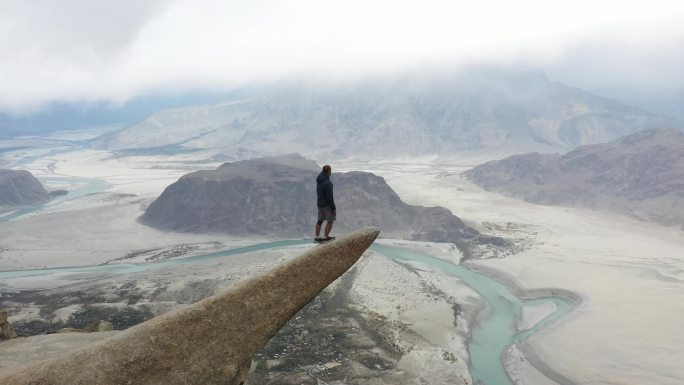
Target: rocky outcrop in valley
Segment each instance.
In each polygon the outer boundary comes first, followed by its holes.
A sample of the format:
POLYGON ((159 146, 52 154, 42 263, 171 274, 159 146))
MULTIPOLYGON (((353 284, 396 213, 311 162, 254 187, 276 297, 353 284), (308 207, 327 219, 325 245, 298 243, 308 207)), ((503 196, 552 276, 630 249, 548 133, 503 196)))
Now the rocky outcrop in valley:
MULTIPOLYGON (((295 154, 283 156, 255 159, 224 164, 216 170, 195 172, 184 176, 168 187, 147 209, 141 219, 143 223, 160 229, 189 232, 217 232, 240 236, 311 237, 317 214, 315 185, 315 179, 320 169, 314 162, 295 154)), ((367 172, 333 173, 334 194, 338 213, 334 233, 343 233, 359 227, 376 226, 383 228, 383 236, 403 239, 454 243, 467 253, 476 246, 489 245, 496 247, 507 245, 502 238, 486 236, 467 226, 447 209, 442 207, 425 207, 408 205, 389 187, 383 178, 367 172)))
POLYGON ((5 207, 10 207, 30 205, 44 203, 50 199, 50 194, 43 186, 30 172, 22 170, 18 170, 0 169, 0 208, 5 207))

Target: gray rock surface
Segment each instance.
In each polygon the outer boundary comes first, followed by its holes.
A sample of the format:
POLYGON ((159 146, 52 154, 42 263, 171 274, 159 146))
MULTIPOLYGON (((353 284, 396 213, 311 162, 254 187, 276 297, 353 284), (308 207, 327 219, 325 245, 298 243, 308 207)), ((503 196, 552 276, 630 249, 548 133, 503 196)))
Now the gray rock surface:
POLYGON ((543 73, 497 68, 472 68, 457 72, 411 73, 399 78, 366 80, 354 83, 334 84, 316 84, 309 82, 273 85, 245 92, 239 100, 215 106, 159 111, 141 123, 98 139, 98 145, 111 150, 148 149, 163 152, 193 149, 217 149, 230 160, 282 153, 286 149, 307 155, 383 157, 432 154, 450 154, 463 150, 487 148, 508 148, 529 150, 533 147, 570 149, 580 145, 604 142, 642 129, 673 126, 676 122, 627 105, 549 80, 543 73))
POLYGON ((467 177, 483 188, 532 202, 551 205, 563 205, 607 210, 626 214, 642 219, 669 225, 684 225, 684 133, 675 129, 657 129, 642 131, 610 143, 580 147, 564 155, 535 153, 514 156, 480 165, 466 172, 467 177))
POLYGON ((17 333, 9 322, 7 312, 3 311, 0 311, 0 340, 6 340, 18 337, 17 336, 17 333))
POLYGON ((48 192, 42 185, 30 172, 22 170, 18 170, 0 169, 0 207, 4 206, 8 207, 29 205, 43 203, 49 200, 50 196, 48 192))
MULTIPOLYGON (((212 171, 200 171, 185 175, 168 187, 147 209, 141 219, 143 223, 160 229, 189 232, 219 232, 242 236, 255 235, 282 237, 311 237, 317 216, 315 179, 321 169, 313 162, 297 154, 263 158, 227 163, 212 171)), ((388 186, 383 178, 367 172, 334 173, 331 177, 338 214, 333 233, 342 233, 364 226, 382 227, 384 236, 414 240, 455 243, 464 249, 473 244, 504 243, 501 239, 484 236, 466 225, 446 208, 413 206, 407 204, 388 186)))
POLYGON ((0 382, 4 385, 29 385, 98 384, 102 385, 137 384, 208 384, 237 385, 242 383, 249 369, 252 357, 284 323, 327 286, 351 267, 378 236, 379 229, 366 228, 327 244, 316 247, 264 275, 245 281, 226 291, 178 311, 168 313, 71 352, 9 371, 0 372, 0 382))
POLYGON ((110 331, 114 330, 113 327, 112 323, 107 321, 101 320, 98 324, 95 331, 98 332, 110 331))

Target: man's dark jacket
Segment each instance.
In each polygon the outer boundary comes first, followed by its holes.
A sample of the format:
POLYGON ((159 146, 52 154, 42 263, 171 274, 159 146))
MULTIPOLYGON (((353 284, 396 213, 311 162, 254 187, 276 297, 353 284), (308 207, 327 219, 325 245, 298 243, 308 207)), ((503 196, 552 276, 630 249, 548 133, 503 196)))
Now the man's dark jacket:
POLYGON ((318 208, 329 207, 335 212, 336 210, 335 204, 333 196, 333 185, 329 177, 325 172, 321 172, 316 179, 317 183, 317 204, 318 208))

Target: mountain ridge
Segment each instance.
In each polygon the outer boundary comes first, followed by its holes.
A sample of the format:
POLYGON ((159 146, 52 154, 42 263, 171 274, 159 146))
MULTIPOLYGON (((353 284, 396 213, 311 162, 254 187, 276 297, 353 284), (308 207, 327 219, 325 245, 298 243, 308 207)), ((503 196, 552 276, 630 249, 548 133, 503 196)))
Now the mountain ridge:
POLYGON ((564 155, 535 153, 516 155, 500 160, 489 162, 469 170, 465 174, 470 180, 487 190, 541 204, 562 205, 608 210, 667 225, 684 225, 684 134, 676 129, 655 129, 642 131, 608 143, 578 147, 564 155))
POLYGON ((98 146, 115 151, 130 148, 152 148, 175 145, 187 148, 208 149, 235 159, 282 153, 284 148, 310 156, 320 154, 336 157, 360 155, 381 157, 402 154, 414 156, 430 154, 446 155, 465 150, 508 147, 569 149, 581 145, 607 141, 643 129, 679 125, 675 120, 663 118, 634 107, 549 80, 544 74, 532 71, 509 71, 490 69, 474 69, 456 73, 442 73, 430 76, 411 74, 399 79, 368 80, 364 82, 337 84, 288 83, 257 89, 240 100, 213 106, 159 111, 142 122, 94 142, 98 146))

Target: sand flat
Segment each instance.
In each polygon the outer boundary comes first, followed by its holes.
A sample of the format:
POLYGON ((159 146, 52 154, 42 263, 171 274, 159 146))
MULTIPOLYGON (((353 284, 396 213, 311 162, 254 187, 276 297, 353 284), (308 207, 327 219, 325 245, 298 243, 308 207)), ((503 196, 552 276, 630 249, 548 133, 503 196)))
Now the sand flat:
POLYGON ((469 224, 474 224, 484 228, 484 223, 520 223, 519 230, 509 236, 528 238, 534 246, 511 257, 477 262, 484 266, 495 269, 512 278, 525 289, 561 288, 579 294, 585 301, 575 312, 552 327, 530 338, 529 343, 550 367, 579 383, 612 384, 616 383, 633 384, 655 383, 669 385, 684 383, 684 333, 680 332, 684 321, 684 237, 681 229, 661 226, 616 215, 578 209, 535 205, 484 191, 458 175, 473 163, 467 159, 443 165, 428 163, 408 166, 375 164, 370 171, 383 175, 391 186, 411 204, 440 205, 447 207, 469 224))

